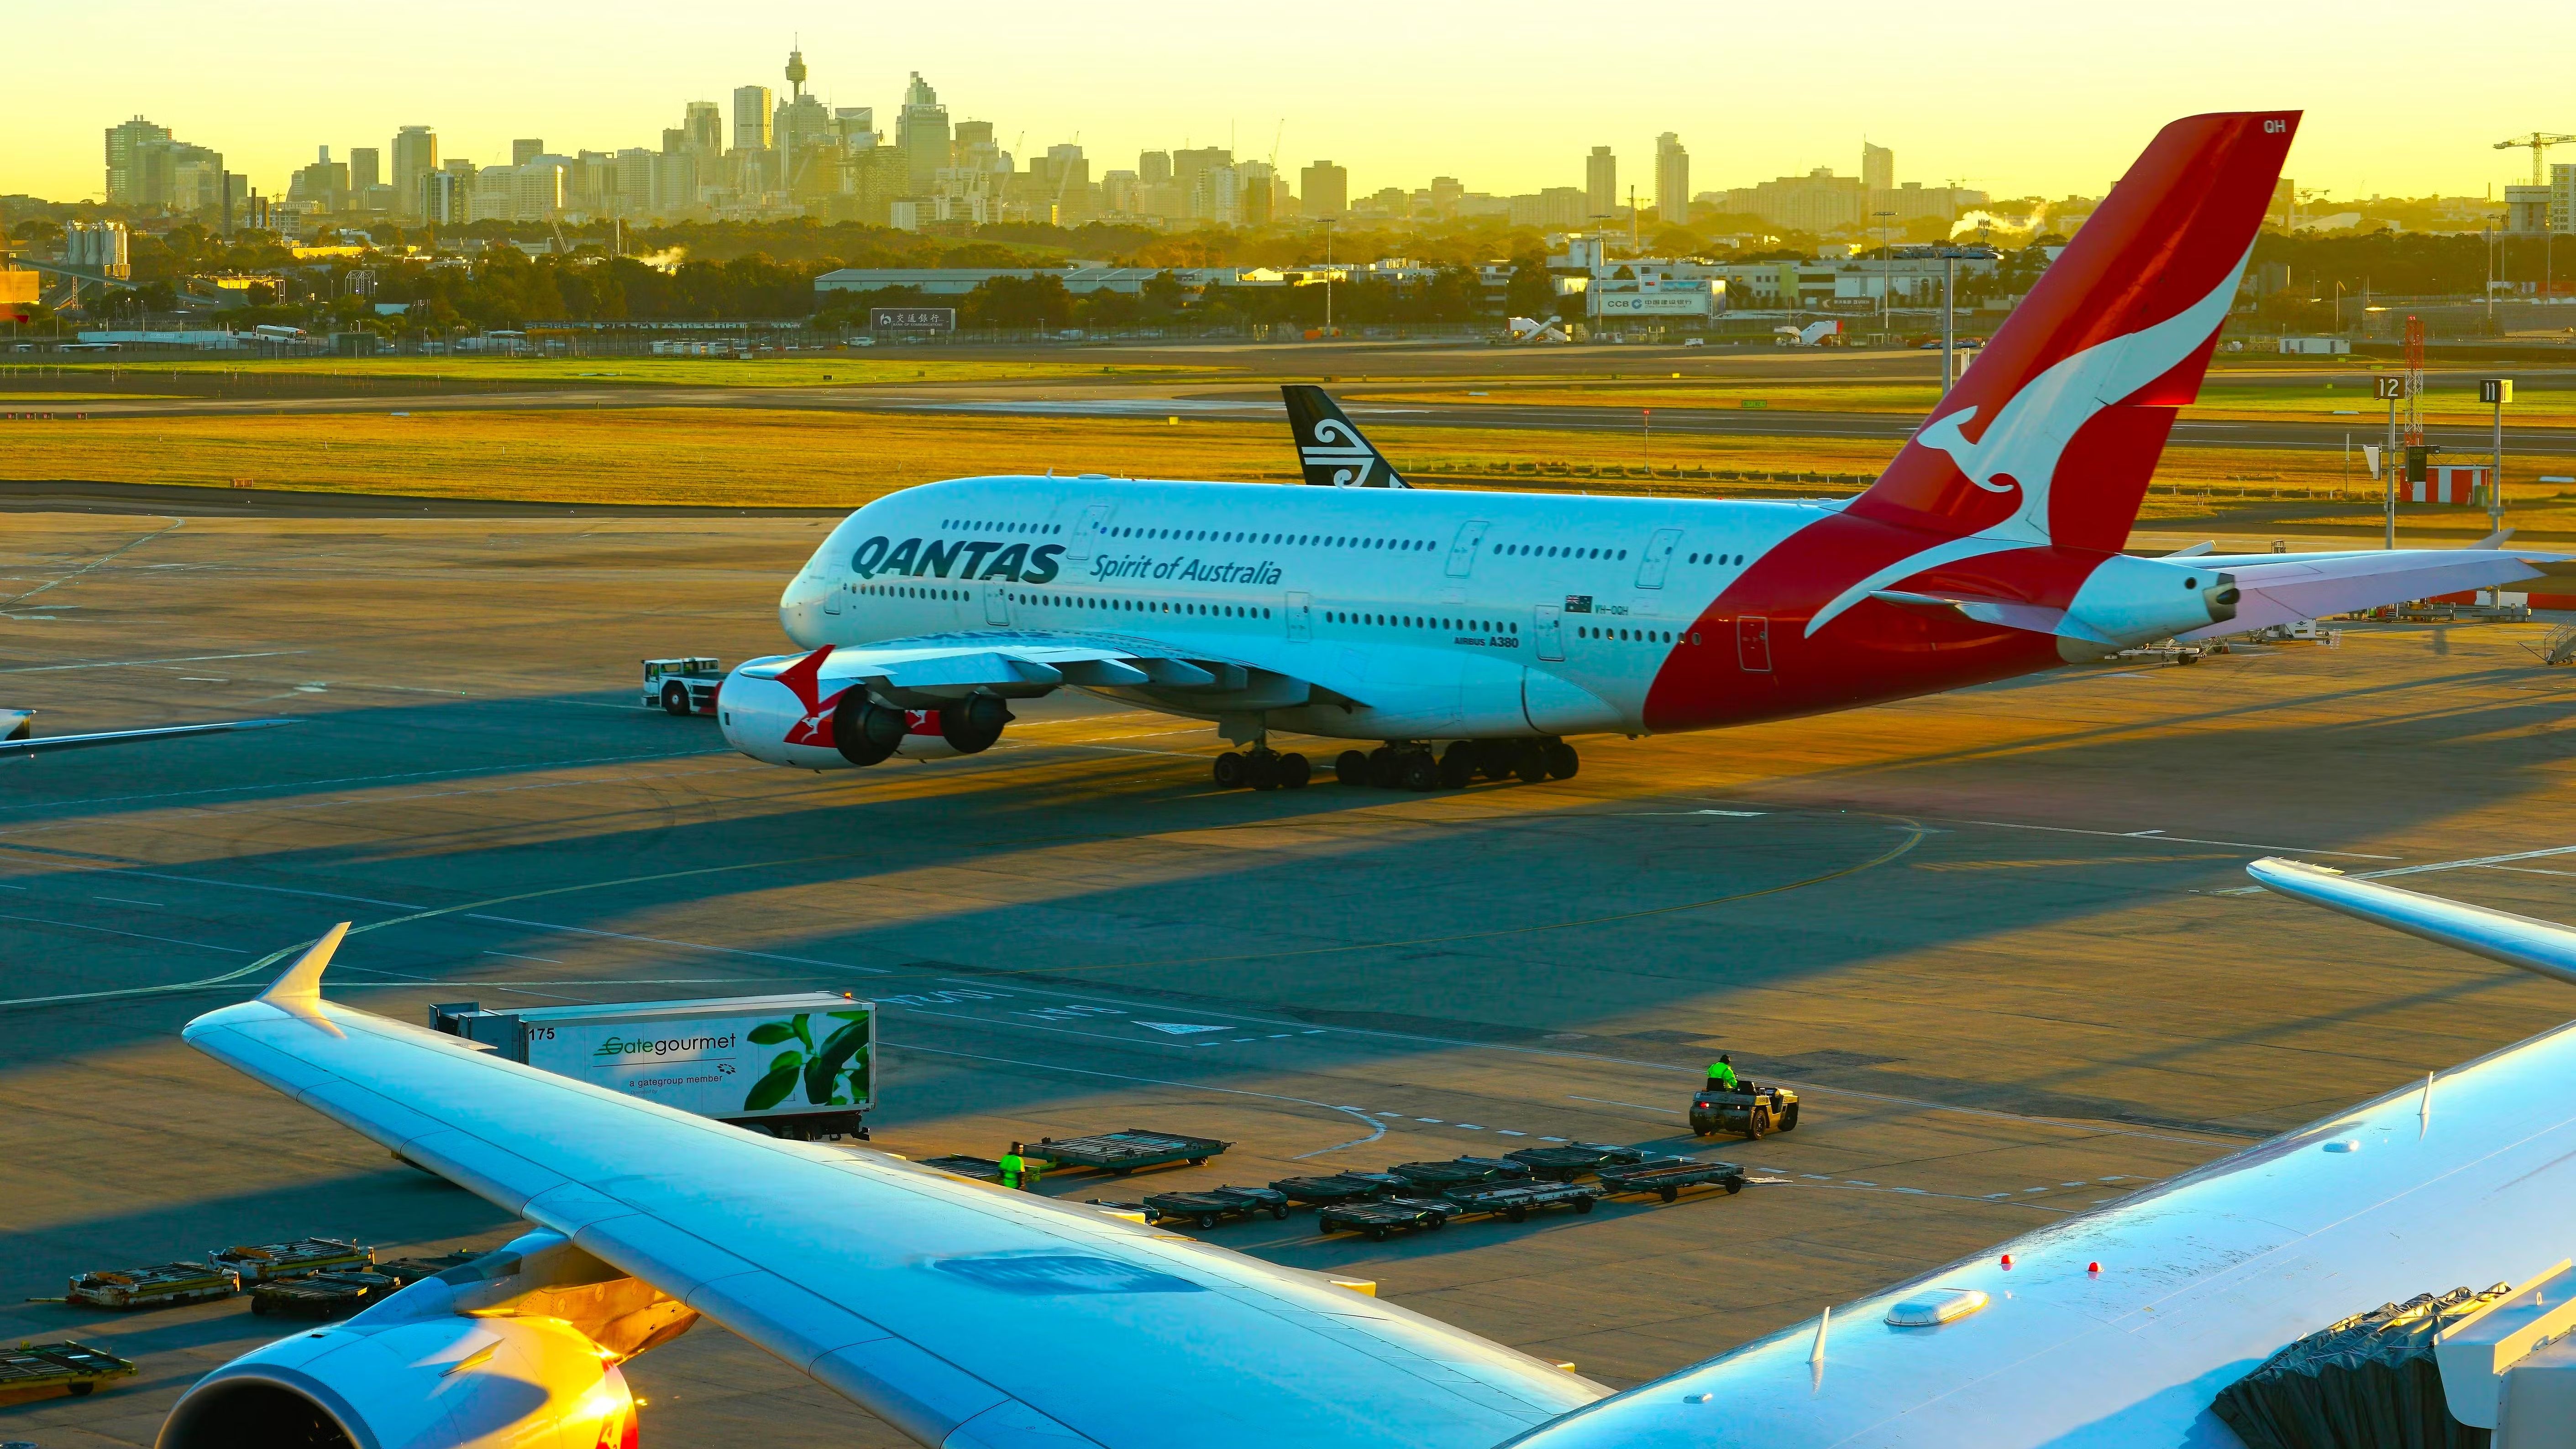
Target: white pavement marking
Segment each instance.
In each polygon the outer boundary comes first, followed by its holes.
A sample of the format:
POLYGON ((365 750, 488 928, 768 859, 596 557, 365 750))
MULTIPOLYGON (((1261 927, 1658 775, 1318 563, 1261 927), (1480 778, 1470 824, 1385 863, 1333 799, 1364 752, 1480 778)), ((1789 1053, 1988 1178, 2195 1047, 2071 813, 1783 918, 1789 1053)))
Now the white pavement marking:
POLYGON ((2402 858, 2381 854, 2335 851, 2305 847, 2261 844, 2224 840, 2171 836, 2160 831, 2110 831, 2010 822, 1968 819, 1947 822, 1996 828, 2072 834, 2113 839, 2147 839, 2180 843, 2208 844, 2294 855, 2317 855, 2351 859, 2394 860, 2402 858))
POLYGON ((1569 1099, 1624 1107, 1673 1115, 1682 1115, 1681 1109, 1653 1106, 1569 1094, 1569 1099))
POLYGON ((286 650, 202 655, 118 661, 105 661, 36 666, 14 666, 0 669, 0 674, 18 674, 38 672, 56 672, 146 666, 189 662, 276 657, 312 652, 305 650, 286 650))
MULTIPOLYGON (((2435 862, 2354 873, 2355 879, 2379 879, 2417 874, 2476 868, 2495 868, 2512 869, 2510 862, 2576 854, 2576 844, 2502 854, 2435 862)), ((2211 893, 2219 895, 2257 895, 2266 893, 2266 888, 2258 885, 2233 888, 2211 893)))

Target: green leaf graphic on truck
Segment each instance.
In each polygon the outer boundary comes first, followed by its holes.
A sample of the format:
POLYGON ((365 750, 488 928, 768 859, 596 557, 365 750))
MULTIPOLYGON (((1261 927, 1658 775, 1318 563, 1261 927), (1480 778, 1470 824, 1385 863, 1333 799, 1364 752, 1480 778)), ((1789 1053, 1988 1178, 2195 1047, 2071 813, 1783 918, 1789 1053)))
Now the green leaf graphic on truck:
POLYGON ((794 1042, 796 1047, 778 1053, 744 1099, 744 1111, 766 1111, 784 1102, 803 1083, 806 1101, 814 1105, 848 1105, 865 1099, 868 1093, 868 1012, 838 1011, 822 1014, 825 1022, 841 1022, 817 1046, 812 1014, 800 1013, 784 1021, 763 1023, 747 1033, 749 1042, 766 1047, 794 1042))

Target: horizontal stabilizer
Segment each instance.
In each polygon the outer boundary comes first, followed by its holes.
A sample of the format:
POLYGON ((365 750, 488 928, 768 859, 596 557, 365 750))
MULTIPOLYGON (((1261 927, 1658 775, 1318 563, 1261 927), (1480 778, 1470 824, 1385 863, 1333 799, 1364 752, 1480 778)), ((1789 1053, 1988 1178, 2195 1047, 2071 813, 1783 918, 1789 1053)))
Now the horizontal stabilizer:
POLYGON ((2209 560, 2230 570, 2242 594, 2233 619, 2177 635, 2182 641, 2214 637, 2450 593, 2501 586, 2540 577, 2540 571, 2511 554, 2492 550, 2455 549, 2298 556, 2270 556, 2263 561, 2209 560))
POLYGON ((1934 595, 1898 590, 1874 590, 1869 597, 1895 605, 1923 611, 1952 614, 1982 623, 2118 648, 2120 643, 2060 609, 2021 601, 1952 594, 1934 595))
POLYGON ((2576 929, 2542 920, 2417 893, 2300 862, 2266 856, 2248 865, 2248 875, 2270 890, 2424 939, 2563 981, 2576 983, 2576 929))

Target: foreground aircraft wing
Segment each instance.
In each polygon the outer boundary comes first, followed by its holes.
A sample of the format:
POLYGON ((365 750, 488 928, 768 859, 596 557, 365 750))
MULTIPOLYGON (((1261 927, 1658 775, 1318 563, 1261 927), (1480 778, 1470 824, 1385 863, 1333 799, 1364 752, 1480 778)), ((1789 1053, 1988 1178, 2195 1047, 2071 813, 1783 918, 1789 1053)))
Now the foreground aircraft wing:
POLYGON ((2247 563, 2214 556, 2195 560, 2229 572, 2242 594, 2233 619, 2177 635, 2182 640, 2216 637, 2301 620, 2372 608, 2398 601, 2507 585, 2541 577, 2543 571, 2510 552, 2473 548, 2269 556, 2247 563))
POLYGON ((809 712, 856 683, 891 701, 926 708, 979 691, 1010 697, 1036 696, 1064 686, 1137 690, 1213 710, 1231 707, 1283 708, 1307 702, 1318 691, 1306 681, 1236 661, 1175 650, 1168 641, 1107 633, 1018 631, 899 639, 858 646, 824 646, 808 654, 748 661, 735 672, 746 680, 773 680, 801 695, 810 693, 809 712))
MULTIPOLYGON (((1669 1445, 1778 1449, 1868 1446, 2216 1449, 2241 1442, 2211 1409, 2220 1391, 2290 1343, 2344 1318, 2424 1293, 2537 1279, 2567 1255, 2566 1203, 2576 1191, 2576 1025, 2569 1025, 2327 1118, 2089 1214, 2041 1230, 1711 1361, 1591 1406, 1515 1442, 1519 1449, 1656 1449, 1669 1445)), ((2249 871, 2270 889, 2562 979, 2576 974, 2576 929, 2428 897, 2286 861, 2262 860, 2249 871)), ((2184 1099, 2210 1089, 2179 1076, 2173 1090, 2184 1099)))
POLYGON ((678 1299, 891 1422, 921 1443, 953 1449, 1197 1449, 1216 1444, 1482 1449, 1608 1392, 1571 1373, 1298 1270, 1280 1268, 1100 1212, 941 1174, 877 1152, 773 1139, 501 1059, 463 1041, 323 1001, 317 981, 337 931, 259 999, 206 1014, 184 1029, 191 1045, 678 1299))
POLYGON ((1320 486, 1406 488, 1411 487, 1323 389, 1312 384, 1291 384, 1281 387, 1287 415, 1307 484, 1320 486))
POLYGON ((287 717, 202 723, 44 737, 32 735, 24 712, 0 710, 0 725, 10 725, 6 738, 0 738, 0 758, 100 746, 124 744, 208 734, 275 727, 298 722, 287 717))

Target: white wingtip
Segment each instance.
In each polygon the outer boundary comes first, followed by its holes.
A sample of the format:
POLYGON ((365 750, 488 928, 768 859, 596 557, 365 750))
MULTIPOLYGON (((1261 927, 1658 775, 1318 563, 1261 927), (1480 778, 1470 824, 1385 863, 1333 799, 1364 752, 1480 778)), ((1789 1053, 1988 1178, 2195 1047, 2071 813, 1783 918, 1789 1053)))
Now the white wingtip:
POLYGON ((350 922, 341 922, 330 929, 256 998, 338 1036, 343 1033, 321 1011, 320 979, 350 928, 350 922))
POLYGON ((2514 527, 2508 526, 2499 529, 2483 538, 2471 547, 2475 549, 2499 550, 2515 531, 2514 527))

